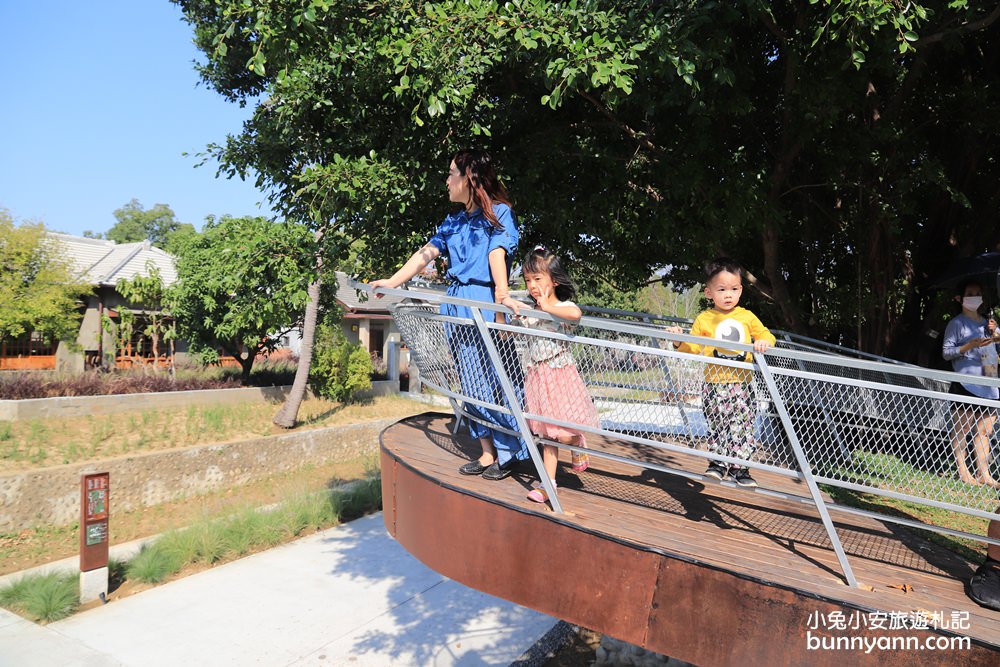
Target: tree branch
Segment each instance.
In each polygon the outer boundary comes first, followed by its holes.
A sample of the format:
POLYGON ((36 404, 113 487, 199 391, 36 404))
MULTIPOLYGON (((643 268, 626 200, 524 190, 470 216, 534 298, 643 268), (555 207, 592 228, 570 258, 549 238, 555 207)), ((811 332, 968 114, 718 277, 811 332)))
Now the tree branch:
POLYGON ((603 115, 640 145, 651 151, 660 152, 660 149, 645 136, 617 118, 612 113, 602 102, 587 92, 586 91, 576 90, 575 92, 590 103, 603 115))
POLYGON ((979 20, 968 22, 956 28, 949 30, 945 30, 922 37, 913 43, 913 47, 919 47, 940 42, 948 35, 970 33, 985 29, 990 26, 1000 18, 1000 3, 988 15, 979 20))

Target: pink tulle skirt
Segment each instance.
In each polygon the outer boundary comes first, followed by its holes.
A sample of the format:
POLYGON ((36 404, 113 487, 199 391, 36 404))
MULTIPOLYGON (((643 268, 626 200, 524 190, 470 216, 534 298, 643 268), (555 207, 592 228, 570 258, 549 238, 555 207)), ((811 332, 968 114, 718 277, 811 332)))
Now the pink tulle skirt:
MULTIPOLYGON (((530 367, 526 371, 524 381, 526 407, 528 412, 555 419, 599 428, 599 416, 574 363, 554 369, 543 362, 530 367)), ((549 424, 529 419, 528 426, 534 433, 553 440, 575 436, 580 436, 582 442, 584 434, 578 430, 549 424)))

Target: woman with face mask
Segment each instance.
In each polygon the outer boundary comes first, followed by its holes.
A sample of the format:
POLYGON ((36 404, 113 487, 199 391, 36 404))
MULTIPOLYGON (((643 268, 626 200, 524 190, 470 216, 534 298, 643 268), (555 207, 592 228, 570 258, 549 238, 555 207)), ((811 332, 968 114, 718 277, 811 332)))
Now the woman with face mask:
MULTIPOLYGON (((959 286, 954 299, 963 307, 961 313, 951 320, 946 327, 942 351, 944 359, 951 362, 955 372, 971 376, 997 376, 997 348, 993 337, 997 332, 997 322, 980 315, 979 310, 983 302, 981 284, 970 280, 959 286)), ((952 443, 960 477, 965 482, 971 484, 984 484, 1000 488, 990 468, 991 462, 990 440, 997 416, 997 408, 956 401, 953 405, 953 426, 952 443), (976 472, 970 471, 967 461, 968 441, 971 432, 976 472)), ((998 400, 998 388, 974 383, 952 382, 950 393, 960 396, 998 400)))

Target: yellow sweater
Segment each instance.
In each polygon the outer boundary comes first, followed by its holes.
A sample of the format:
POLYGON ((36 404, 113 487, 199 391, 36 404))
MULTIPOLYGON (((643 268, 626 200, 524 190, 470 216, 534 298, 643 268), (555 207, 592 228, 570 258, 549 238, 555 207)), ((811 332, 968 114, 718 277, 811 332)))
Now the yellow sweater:
MULTIPOLYGON (((774 346, 776 338, 751 311, 741 307, 737 307, 728 313, 721 313, 714 309, 705 310, 697 316, 690 331, 692 335, 712 338, 722 341, 728 341, 748 344, 758 340, 767 340, 774 346)), ((751 373, 747 370, 713 364, 705 364, 705 381, 713 383, 749 382, 752 378, 751 373)), ((678 349, 685 352, 750 362, 753 358, 751 353, 738 350, 732 350, 716 345, 700 345, 689 343, 681 343, 678 349)))

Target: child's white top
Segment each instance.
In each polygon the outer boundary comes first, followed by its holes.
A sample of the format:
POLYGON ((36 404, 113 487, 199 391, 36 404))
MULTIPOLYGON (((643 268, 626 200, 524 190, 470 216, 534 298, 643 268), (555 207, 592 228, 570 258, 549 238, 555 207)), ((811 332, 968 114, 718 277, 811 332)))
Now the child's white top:
MULTIPOLYGON (((543 363, 553 368, 560 368, 574 363, 568 343, 564 341, 529 335, 527 339, 527 348, 524 366, 528 367, 543 363)), ((525 326, 544 331, 567 333, 576 325, 565 321, 555 321, 527 316, 523 316, 518 319, 525 326)), ((571 306, 576 305, 571 301, 558 301, 556 306, 571 306)))

